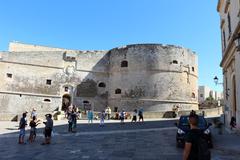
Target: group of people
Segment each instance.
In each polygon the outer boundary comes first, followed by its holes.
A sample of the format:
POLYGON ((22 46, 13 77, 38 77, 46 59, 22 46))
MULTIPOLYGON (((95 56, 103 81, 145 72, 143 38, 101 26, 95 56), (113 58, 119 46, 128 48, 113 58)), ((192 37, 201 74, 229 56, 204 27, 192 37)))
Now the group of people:
MULTIPOLYGON (((115 113, 115 117, 111 117, 111 109, 112 108, 108 107, 106 109, 101 112, 95 117, 94 118, 94 113, 91 109, 87 111, 87 115, 88 123, 93 123, 93 119, 100 119, 100 126, 104 126, 104 121, 105 119, 110 120, 111 118, 118 119, 119 119, 121 124, 124 124, 124 120, 128 117, 131 115, 130 114, 124 111, 126 110, 122 109, 121 112, 117 112, 115 113)), ((142 122, 144 121, 143 114, 143 110, 142 108, 138 110, 136 109, 134 109, 132 116, 132 121, 130 122, 137 122, 137 117, 139 117, 138 121, 142 121, 142 122)))
MULTIPOLYGON (((37 125, 41 124, 41 120, 38 120, 37 118, 37 114, 36 109, 33 109, 31 113, 30 119, 31 118, 29 125, 31 127, 30 132, 29 138, 28 139, 30 143, 33 143, 35 141, 37 133, 37 128, 36 130, 37 125)), ((42 123, 45 124, 44 133, 45 139, 42 145, 49 144, 51 143, 51 137, 52 133, 53 125, 52 115, 51 114, 47 114, 45 115, 46 119, 47 120, 42 123)), ((18 143, 21 144, 26 144, 24 140, 25 134, 25 129, 28 124, 27 121, 27 113, 28 113, 27 111, 23 113, 19 123, 19 138, 18 143)))

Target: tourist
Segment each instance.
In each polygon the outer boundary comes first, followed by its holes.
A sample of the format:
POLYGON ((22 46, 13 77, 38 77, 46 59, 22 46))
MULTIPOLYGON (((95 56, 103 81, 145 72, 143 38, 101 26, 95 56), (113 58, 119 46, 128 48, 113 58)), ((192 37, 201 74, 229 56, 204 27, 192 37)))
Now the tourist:
POLYGON ((22 114, 22 118, 20 119, 19 128, 20 129, 19 136, 19 142, 17 143, 22 144, 26 144, 24 141, 25 132, 25 128, 27 124, 27 120, 26 119, 27 113, 26 112, 22 114))
POLYGON ((73 115, 72 117, 73 112, 68 112, 67 116, 68 115, 67 117, 68 121, 68 132, 72 132, 73 120, 73 115))
POLYGON ((124 124, 125 114, 126 114, 124 110, 123 109, 120 113, 120 120, 121 124, 124 124))
POLYGON ((106 112, 108 120, 110 120, 111 116, 111 108, 109 107, 107 107, 105 112, 106 112))
POLYGON ((194 114, 190 114, 189 117, 190 130, 187 134, 185 138, 185 144, 183 156, 183 160, 209 160, 211 159, 211 155, 209 150, 208 148, 208 144, 206 139, 204 139, 204 136, 202 132, 198 127, 198 115, 194 114))
POLYGON ((88 123, 93 123, 93 111, 91 110, 90 109, 87 113, 88 123))
POLYGON ((37 121, 35 116, 33 116, 31 121, 29 125, 31 127, 30 131, 29 140, 30 143, 34 142, 36 137, 36 126, 40 123, 36 123, 40 121, 39 120, 37 121))
POLYGON ((104 109, 100 114, 100 126, 104 126, 105 113, 104 109))
POLYGON ((143 108, 140 108, 138 113, 139 119, 139 123, 141 119, 142 123, 144 121, 143 114, 143 108))
POLYGON ((37 118, 37 113, 35 108, 33 108, 31 114, 31 118, 32 120, 34 116, 36 120, 37 118))
POLYGON ((133 115, 132 122, 136 122, 137 120, 137 109, 134 109, 133 115))
POLYGON ((232 116, 231 118, 230 125, 232 131, 234 127, 235 129, 236 127, 236 118, 232 116))
POLYGON ((72 121, 72 132, 76 132, 77 122, 77 114, 76 109, 73 109, 71 116, 72 118, 71 117, 72 121))
POLYGON ((45 125, 44 133, 45 137, 45 141, 41 144, 43 145, 52 143, 51 142, 51 137, 53 128, 53 124, 52 115, 50 114, 46 114, 45 116, 47 121, 42 123, 46 124, 45 125))

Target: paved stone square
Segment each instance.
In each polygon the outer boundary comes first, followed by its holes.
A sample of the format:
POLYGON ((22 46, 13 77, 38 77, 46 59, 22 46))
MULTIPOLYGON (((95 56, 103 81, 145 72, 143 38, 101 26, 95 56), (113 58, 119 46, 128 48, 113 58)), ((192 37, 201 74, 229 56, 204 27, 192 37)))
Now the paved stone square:
MULTIPOLYGON (((17 144, 18 132, 5 133, 0 135, 0 159, 9 160, 31 159, 32 160, 55 159, 81 159, 94 160, 98 159, 102 160, 106 159, 115 160, 140 160, 144 159, 151 160, 178 160, 182 159, 182 155, 183 149, 176 148, 175 139, 176 129, 173 125, 174 121, 152 121, 134 124, 128 123, 122 125, 118 123, 107 123, 104 127, 100 127, 99 124, 87 124, 81 123, 79 124, 77 133, 67 133, 67 123, 60 124, 54 128, 54 136, 50 145, 40 145, 43 140, 42 129, 38 129, 38 134, 35 142, 31 144, 28 143, 24 145, 17 144)), ((228 139, 227 135, 218 135, 214 132, 214 136, 215 149, 212 150, 212 159, 217 160, 224 160, 239 159, 240 155, 236 150, 230 154, 231 150, 224 150, 224 144, 215 143, 215 141, 222 143, 224 143, 224 139, 228 139), (222 138, 222 142, 218 140, 222 138)), ((6 128, 11 128, 11 125, 6 128)), ((27 138, 29 132, 27 132, 27 138)))

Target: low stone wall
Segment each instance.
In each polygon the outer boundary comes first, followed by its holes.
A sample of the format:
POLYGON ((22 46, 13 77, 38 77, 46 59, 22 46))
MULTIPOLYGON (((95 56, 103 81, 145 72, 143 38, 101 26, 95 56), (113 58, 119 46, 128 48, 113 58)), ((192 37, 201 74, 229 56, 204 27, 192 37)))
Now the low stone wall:
MULTIPOLYGON (((0 121, 19 121, 22 116, 22 114, 5 113, 0 113, 0 121)), ((45 119, 45 115, 48 114, 53 114, 51 113, 43 112, 45 113, 38 113, 37 117, 39 118, 37 119, 45 119)), ((30 118, 30 114, 32 113, 28 113, 27 116, 28 120, 30 118)))
MULTIPOLYGON (((146 119, 150 119, 167 118, 172 118, 174 112, 170 111, 166 111, 168 112, 144 112, 144 118, 146 119)), ((197 114, 202 114, 204 110, 205 117, 206 116, 210 117, 213 116, 218 116, 222 114, 223 114, 223 109, 222 107, 218 107, 218 108, 205 109, 199 110, 196 111, 197 114)), ((19 115, 11 113, 0 113, 0 121, 18 121, 22 116, 23 115, 19 115)), ((179 116, 183 115, 187 115, 192 111, 179 111, 177 116, 179 117, 179 116)), ((45 119, 45 114, 49 114, 47 113, 38 113, 38 118, 43 119, 45 119)), ((61 114, 58 119, 65 119, 64 114, 61 114)), ((84 114, 83 113, 81 119, 87 119, 86 115, 84 114)), ((111 116, 112 117, 114 117, 115 116, 113 112, 111 116)), ((30 117, 30 113, 28 113, 27 117, 30 117)), ((98 115, 97 111, 96 113, 95 111, 95 116, 98 115)), ((132 118, 132 113, 129 113, 131 116, 132 118)), ((53 118, 56 119, 58 118, 53 118)))

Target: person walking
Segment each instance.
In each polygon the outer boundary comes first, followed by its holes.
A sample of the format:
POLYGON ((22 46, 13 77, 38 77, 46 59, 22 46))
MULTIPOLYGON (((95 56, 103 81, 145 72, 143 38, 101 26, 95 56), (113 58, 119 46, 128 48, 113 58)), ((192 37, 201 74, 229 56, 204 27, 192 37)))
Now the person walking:
POLYGON ((68 112, 68 118, 67 116, 68 122, 68 132, 72 132, 73 122, 73 112, 68 112))
POLYGON ((100 126, 104 126, 105 113, 104 109, 100 114, 100 126))
POLYGON ((20 130, 19 135, 19 139, 18 143, 21 144, 27 144, 24 142, 25 132, 25 128, 27 124, 27 120, 26 119, 27 113, 26 112, 22 114, 22 118, 20 119, 19 128, 20 130))
POLYGON ((144 121, 143 114, 143 108, 140 108, 138 113, 139 119, 139 123, 141 119, 142 123, 144 121))
POLYGON ((236 127, 236 118, 232 116, 231 118, 230 125, 232 131, 234 127, 235 129, 236 127))
POLYGON ((46 124, 45 125, 44 133, 45 137, 45 141, 41 144, 43 145, 52 143, 51 142, 51 137, 53 128, 53 124, 52 115, 50 114, 46 114, 45 116, 47 121, 42 123, 46 124))
POLYGON ((72 132, 76 132, 77 124, 77 113, 75 109, 72 111, 71 117, 72 121, 72 132))
POLYGON ((189 121, 191 130, 187 133, 185 140, 185 144, 183 156, 183 160, 209 160, 211 159, 211 155, 209 150, 208 148, 208 144, 206 139, 204 139, 204 136, 202 132, 198 127, 198 115, 192 113, 192 114, 189 115, 189 121))
POLYGON ((35 108, 33 108, 31 114, 31 118, 32 120, 34 116, 36 121, 37 117, 37 113, 35 108))
POLYGON ((106 112, 108 120, 110 120, 111 114, 111 108, 109 107, 107 107, 106 112))
POLYGON ((121 124, 124 124, 125 114, 126 114, 124 110, 123 109, 120 113, 120 120, 121 124))
POLYGON ((93 123, 93 112, 94 111, 90 110, 87 112, 88 122, 89 123, 93 123))
POLYGON ((133 115, 132 122, 136 122, 137 120, 137 109, 134 109, 133 115))

